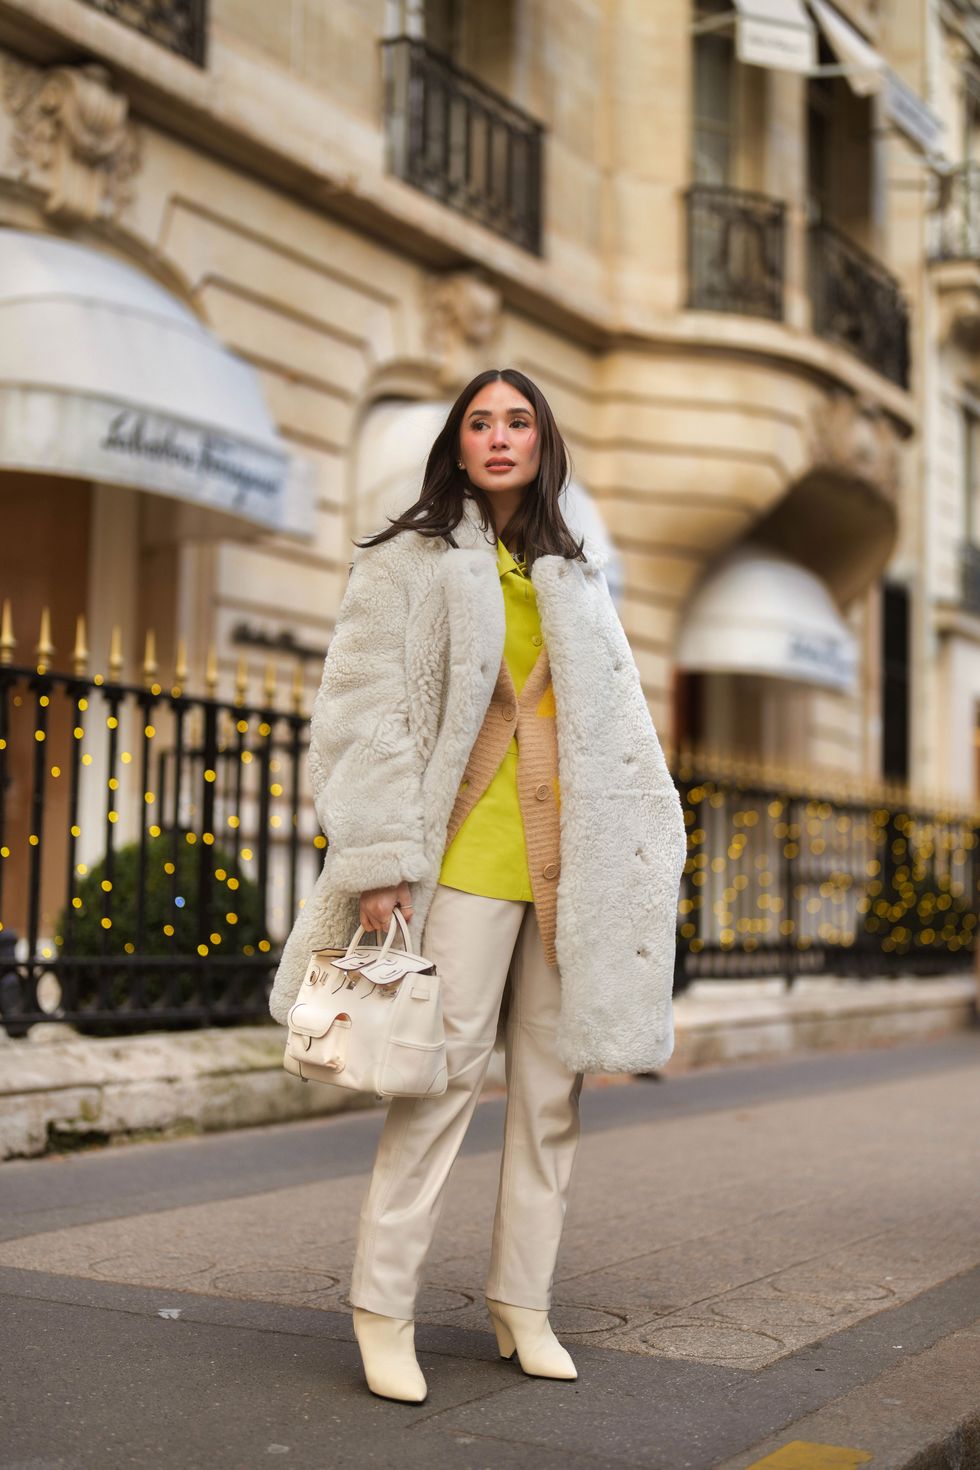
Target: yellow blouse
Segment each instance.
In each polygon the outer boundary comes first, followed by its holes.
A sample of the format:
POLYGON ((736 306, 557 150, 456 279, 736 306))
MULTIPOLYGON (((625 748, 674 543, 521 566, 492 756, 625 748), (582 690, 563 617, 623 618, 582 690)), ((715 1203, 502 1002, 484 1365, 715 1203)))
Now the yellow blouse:
MULTIPOLYGON (((466 817, 445 852, 438 881, 447 886, 491 897, 533 901, 517 784, 518 741, 515 734, 487 790, 466 817)), ((498 537, 497 562, 505 608, 504 656, 518 696, 543 646, 534 585, 523 563, 518 563, 498 537)), ((554 717, 554 697, 550 683, 536 713, 554 717)))

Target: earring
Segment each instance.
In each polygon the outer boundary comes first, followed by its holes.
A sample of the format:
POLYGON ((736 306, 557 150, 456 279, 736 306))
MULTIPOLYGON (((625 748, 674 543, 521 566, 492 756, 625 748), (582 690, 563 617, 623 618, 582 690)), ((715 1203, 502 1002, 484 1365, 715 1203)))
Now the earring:
POLYGON ((463 463, 459 461, 457 461, 457 465, 459 469, 463 470, 465 467, 463 463))

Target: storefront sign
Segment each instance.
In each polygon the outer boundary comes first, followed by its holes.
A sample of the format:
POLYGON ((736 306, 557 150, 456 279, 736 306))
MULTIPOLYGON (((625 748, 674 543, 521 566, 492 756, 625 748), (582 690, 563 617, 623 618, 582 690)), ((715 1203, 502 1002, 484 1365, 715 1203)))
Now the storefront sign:
POLYGON ((219 503, 243 514, 253 513, 263 520, 282 493, 286 466, 284 458, 205 429, 182 426, 148 413, 123 410, 112 417, 98 449, 136 466, 167 466, 195 487, 193 498, 209 503, 219 503))
POLYGON ((309 534, 312 524, 312 500, 308 486, 288 453, 203 425, 192 424, 151 411, 125 407, 99 397, 19 385, 0 385, 0 466, 61 474, 149 491, 238 515, 266 528, 309 534))

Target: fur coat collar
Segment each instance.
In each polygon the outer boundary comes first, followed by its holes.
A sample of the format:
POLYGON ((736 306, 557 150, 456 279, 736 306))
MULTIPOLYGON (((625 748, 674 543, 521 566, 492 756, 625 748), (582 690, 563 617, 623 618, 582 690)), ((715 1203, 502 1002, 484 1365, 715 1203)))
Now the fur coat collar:
MULTIPOLYGON (((315 944, 347 944, 356 927, 360 891, 408 879, 413 891, 412 945, 423 952, 425 919, 436 888, 450 815, 464 769, 492 695, 503 651, 505 625, 493 530, 482 532, 475 502, 467 498, 453 546, 407 531, 374 548, 357 548, 311 719, 310 767, 317 813, 329 843, 322 872, 287 941, 269 1002, 272 1015, 283 1023, 315 944)), ((555 696, 560 790, 560 853, 555 944, 563 988, 557 1050, 571 1070, 590 1072, 635 1072, 660 1067, 673 1050, 672 996, 678 887, 687 849, 683 811, 641 688, 639 673, 604 578, 605 550, 586 538, 584 563, 553 555, 538 557, 531 569, 555 696)))

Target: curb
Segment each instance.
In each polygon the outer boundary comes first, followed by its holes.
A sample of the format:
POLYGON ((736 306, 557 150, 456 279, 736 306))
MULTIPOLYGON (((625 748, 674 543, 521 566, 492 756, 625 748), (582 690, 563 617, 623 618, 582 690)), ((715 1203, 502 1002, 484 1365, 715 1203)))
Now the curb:
MULTIPOLYGON (((270 1023, 103 1038, 86 1038, 60 1021, 33 1024, 24 1037, 12 1040, 0 1029, 0 1161, 129 1141, 140 1141, 318 1117, 381 1105, 374 1096, 300 1081, 282 1068, 285 1028, 270 1023)), ((774 981, 697 982, 674 1001, 676 1043, 673 1056, 661 1071, 667 1076, 693 1068, 777 1058, 801 1051, 851 1049, 931 1038, 971 1027, 976 1021, 976 990, 972 975, 921 980, 811 981, 787 991, 774 981)), ((485 1086, 490 1090, 504 1087, 503 1056, 495 1051, 485 1086)), ((588 1077, 589 1085, 608 1085, 629 1077, 588 1077)))

